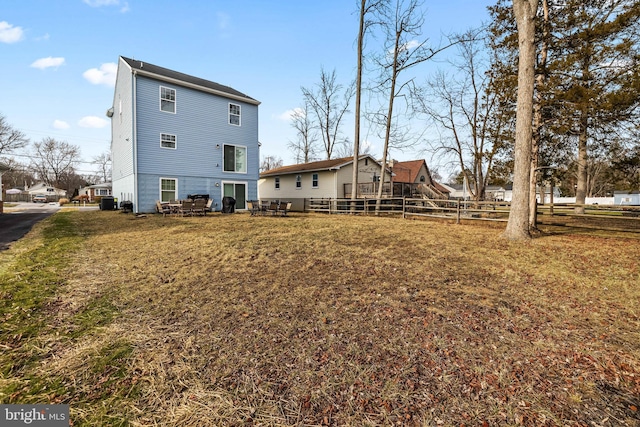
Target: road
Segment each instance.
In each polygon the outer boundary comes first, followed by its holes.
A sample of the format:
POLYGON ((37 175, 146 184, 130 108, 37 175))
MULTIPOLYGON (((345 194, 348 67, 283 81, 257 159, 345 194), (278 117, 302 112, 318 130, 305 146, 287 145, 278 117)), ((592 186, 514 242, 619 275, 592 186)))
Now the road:
POLYGON ((58 211, 60 208, 57 203, 28 203, 17 203, 16 206, 7 208, 5 204, 4 213, 0 214, 0 251, 8 249, 12 243, 23 237, 36 223, 58 211))

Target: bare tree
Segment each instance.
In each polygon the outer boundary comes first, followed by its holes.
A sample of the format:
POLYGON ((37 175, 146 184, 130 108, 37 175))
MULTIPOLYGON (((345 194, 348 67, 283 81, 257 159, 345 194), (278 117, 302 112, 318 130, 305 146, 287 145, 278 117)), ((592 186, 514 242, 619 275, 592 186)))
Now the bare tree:
POLYGON ((103 183, 111 182, 111 155, 108 151, 97 156, 93 157, 93 163, 99 167, 99 172, 97 178, 103 183))
POLYGON ((422 8, 422 2, 418 0, 395 0, 394 6, 385 11, 383 27, 386 33, 385 50, 378 61, 382 76, 379 86, 387 93, 388 97, 386 112, 382 113, 384 120, 384 144, 382 156, 380 179, 381 184, 378 188, 376 210, 379 210, 386 170, 389 147, 393 138, 398 140, 397 135, 407 136, 394 121, 394 101, 403 94, 404 89, 410 84, 411 80, 400 82, 400 76, 402 72, 432 58, 447 47, 431 48, 427 45, 427 41, 417 42, 416 38, 420 37, 424 19, 422 8))
POLYGON ((473 200, 484 200, 485 190, 490 178, 493 161, 497 151, 500 147, 500 140, 494 137, 504 124, 495 113, 495 108, 499 95, 489 90, 493 74, 489 72, 489 65, 483 55, 484 42, 477 31, 469 31, 456 39, 462 41, 457 45, 459 54, 450 64, 448 72, 439 71, 429 83, 427 88, 414 88, 412 95, 416 110, 426 114, 438 127, 439 138, 431 143, 435 153, 442 152, 453 155, 454 161, 462 172, 467 183, 473 200))
POLYGON ((3 115, 0 115, 0 156, 7 154, 19 149, 23 148, 28 144, 28 140, 23 133, 15 129, 8 123, 3 115))
POLYGON ((322 67, 320 82, 317 86, 317 91, 301 87, 305 103, 308 103, 310 110, 314 114, 324 147, 325 154, 327 160, 331 159, 334 149, 337 144, 345 143, 347 139, 341 139, 340 132, 340 128, 345 115, 348 111, 349 104, 353 93, 353 85, 345 88, 341 84, 337 83, 336 70, 328 74, 322 67))
POLYGON ((360 0, 359 9, 359 29, 357 39, 357 66, 356 79, 354 139, 352 154, 353 158, 352 187, 351 198, 353 200, 358 198, 358 167, 359 155, 361 154, 360 141, 361 98, 362 92, 363 56, 363 52, 366 32, 375 22, 366 18, 375 12, 379 13, 386 4, 388 0, 360 0))
POLYGON ((524 240, 530 238, 529 225, 529 184, 531 165, 532 126, 533 114, 533 96, 535 81, 535 64, 536 60, 535 37, 535 24, 539 0, 513 0, 513 7, 518 29, 519 56, 518 67, 518 84, 516 122, 516 133, 514 161, 513 197, 507 225, 503 236, 512 240, 524 240))
MULTIPOLYGON (((34 152, 32 159, 32 167, 40 179, 47 184, 63 188, 65 181, 68 181, 69 174, 75 174, 75 166, 79 159, 80 152, 78 147, 70 144, 64 141, 58 141, 52 138, 48 137, 39 142, 33 144, 34 152)), ((68 187, 64 189, 70 190, 68 187)))
POLYGON ((305 100, 303 108, 296 108, 293 113, 291 125, 296 131, 296 140, 288 142, 288 147, 292 150, 297 163, 307 163, 315 159, 317 138, 317 129, 312 122, 309 113, 309 103, 305 100))
POLYGON ((271 170, 283 166, 283 160, 279 157, 270 155, 263 157, 263 158, 260 165, 260 172, 263 172, 271 170))

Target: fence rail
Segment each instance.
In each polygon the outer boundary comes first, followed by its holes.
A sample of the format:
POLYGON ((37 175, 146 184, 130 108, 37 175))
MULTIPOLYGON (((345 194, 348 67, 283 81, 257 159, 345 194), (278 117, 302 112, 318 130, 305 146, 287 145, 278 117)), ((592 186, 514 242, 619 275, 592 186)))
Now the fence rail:
MULTIPOLYGON (((426 217, 452 219, 459 223, 463 220, 471 220, 505 222, 509 219, 510 203, 506 202, 485 201, 481 202, 445 199, 409 198, 363 198, 354 200, 348 199, 305 199, 305 211, 312 212, 335 214, 345 213, 358 214, 371 214, 400 215, 404 218, 415 217, 426 217)), ((569 225, 574 226, 574 221, 581 218, 586 226, 598 229, 617 231, 635 231, 640 232, 640 206, 619 206, 560 204, 538 205, 538 223, 552 225, 569 225), (576 213, 576 207, 582 207, 585 213, 576 213)))

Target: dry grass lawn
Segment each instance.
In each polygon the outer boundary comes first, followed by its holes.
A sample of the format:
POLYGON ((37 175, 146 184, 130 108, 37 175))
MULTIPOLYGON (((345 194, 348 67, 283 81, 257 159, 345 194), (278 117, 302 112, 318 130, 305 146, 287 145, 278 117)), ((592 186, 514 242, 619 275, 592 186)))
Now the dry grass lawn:
MULTIPOLYGON (((0 399, 3 403, 58 402, 70 404, 74 425, 190 426, 391 426, 640 426, 640 241, 632 238, 564 234, 542 236, 525 245, 502 240, 499 229, 483 224, 459 225, 438 221, 413 221, 391 218, 292 214, 290 218, 252 217, 246 214, 192 218, 135 217, 112 212, 60 213, 70 222, 77 244, 65 254, 66 266, 40 309, 38 333, 27 338, 14 332, 3 336, 4 362, 13 364, 0 378, 0 399)), ((2 256, 21 258, 39 246, 50 221, 2 256)), ((5 308, 4 319, 13 329, 19 326, 5 308)))

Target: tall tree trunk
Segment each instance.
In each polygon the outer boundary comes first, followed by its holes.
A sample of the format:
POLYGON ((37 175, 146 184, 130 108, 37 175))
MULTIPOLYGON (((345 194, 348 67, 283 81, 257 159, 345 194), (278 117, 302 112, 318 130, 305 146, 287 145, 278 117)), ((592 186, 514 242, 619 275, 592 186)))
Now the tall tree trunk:
POLYGON ((529 196, 531 161, 532 127, 533 109, 533 96, 535 81, 535 61, 536 57, 535 44, 535 22, 539 0, 513 0, 513 7, 518 30, 519 56, 515 146, 513 196, 508 222, 504 234, 506 238, 513 240, 524 240, 530 238, 529 227, 529 196))
MULTIPOLYGON (((355 201, 358 197, 358 171, 360 144, 360 114, 361 100, 362 78, 362 60, 365 25, 364 25, 366 9, 365 10, 367 0, 361 0, 360 11, 360 17, 357 47, 357 65, 356 88, 355 111, 355 127, 354 134, 353 157, 353 165, 352 184, 351 199, 355 201)), ((355 204, 352 204, 352 210, 355 210, 355 204)))
MULTIPOLYGON (((389 144, 391 135, 391 131, 396 85, 398 74, 398 57, 400 46, 400 38, 402 34, 401 30, 397 30, 395 36, 394 53, 392 65, 391 84, 389 95, 389 100, 386 121, 385 137, 383 151, 382 163, 380 177, 380 182, 377 194, 376 209, 375 208, 376 215, 379 214, 384 183, 389 144)), ((391 180, 389 185, 392 185, 391 180)))
POLYGON ((588 115, 586 111, 581 111, 581 120, 578 138, 577 178, 576 201, 575 214, 584 214, 584 205, 586 201, 587 187, 587 142, 588 136, 587 132, 588 122, 588 115))
MULTIPOLYGON (((548 0, 542 0, 543 14, 543 34, 541 44, 538 67, 538 72, 535 79, 537 89, 533 109, 533 131, 530 180, 529 209, 529 227, 531 231, 537 229, 537 201, 536 196, 537 180, 537 176, 539 164, 539 155, 541 144, 541 133, 543 125, 542 108, 542 86, 546 79, 546 67, 548 52, 549 24, 549 15, 548 0)), ((541 195, 541 203, 544 204, 544 191, 541 195)))

